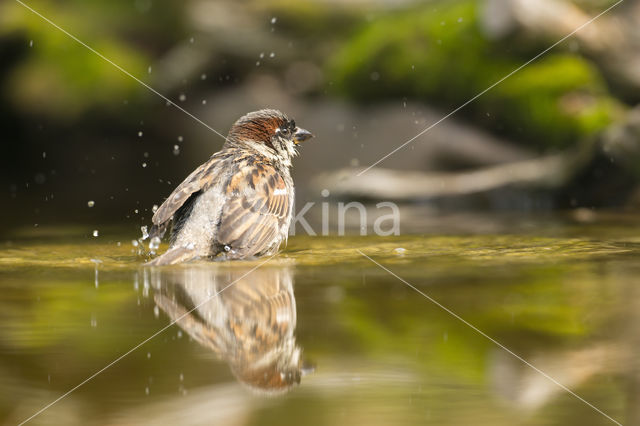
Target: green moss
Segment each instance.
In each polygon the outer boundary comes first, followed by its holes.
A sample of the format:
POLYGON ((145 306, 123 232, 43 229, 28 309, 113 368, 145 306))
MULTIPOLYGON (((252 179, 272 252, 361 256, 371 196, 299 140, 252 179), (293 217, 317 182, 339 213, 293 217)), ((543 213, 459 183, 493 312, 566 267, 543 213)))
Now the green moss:
POLYGON ((297 36, 296 43, 301 42, 303 43, 309 39, 314 39, 314 47, 318 47, 318 41, 322 41, 351 32, 358 21, 362 21, 362 12, 359 7, 340 3, 327 3, 305 0, 293 2, 286 0, 269 0, 256 5, 258 13, 276 18, 276 24, 270 24, 268 20, 264 20, 264 25, 274 25, 277 30, 297 36))
MULTIPOLYGON (((456 108, 513 72, 528 60, 510 53, 509 47, 490 42, 483 34, 478 24, 476 2, 465 2, 438 3, 439 8, 424 7, 381 18, 362 29, 335 54, 329 66, 329 74, 336 92, 360 101, 398 97, 408 97, 422 100, 449 110, 456 108)), ((596 68, 585 59, 573 53, 548 53, 498 84, 468 105, 461 113, 489 129, 507 134, 541 150, 569 146, 601 130, 617 118, 623 109, 616 100, 609 96, 602 78, 596 68)), ((539 52, 529 52, 530 58, 539 52)))
MULTIPOLYGON (((112 65, 37 15, 17 4, 0 5, 0 35, 17 34, 23 37, 26 51, 25 59, 13 69, 6 85, 12 99, 26 111, 71 119, 92 108, 107 108, 120 106, 124 100, 135 102, 148 94, 139 84, 112 65)), ((143 46, 145 37, 153 37, 156 47, 169 37, 175 37, 181 30, 178 7, 152 8, 147 19, 140 19, 140 15, 131 2, 117 1, 80 2, 76 1, 54 8, 42 2, 33 1, 30 6, 56 24, 135 76, 144 79, 148 77, 147 68, 151 62, 149 47, 143 46)))

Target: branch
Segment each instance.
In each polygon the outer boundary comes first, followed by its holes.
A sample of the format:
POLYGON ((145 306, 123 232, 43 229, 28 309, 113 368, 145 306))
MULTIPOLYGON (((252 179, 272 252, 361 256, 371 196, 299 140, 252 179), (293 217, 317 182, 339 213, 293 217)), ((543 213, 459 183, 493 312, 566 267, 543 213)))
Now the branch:
POLYGON ((420 199, 425 199, 448 196, 458 196, 484 192, 508 186, 551 189, 560 188, 569 182, 592 158, 594 149, 592 144, 584 144, 589 146, 578 150, 571 150, 561 153, 524 161, 520 161, 464 172, 454 173, 407 171, 374 168, 358 177, 357 173, 363 169, 348 168, 320 175, 313 182, 318 189, 329 189, 333 195, 340 197, 357 197, 406 201, 420 199))

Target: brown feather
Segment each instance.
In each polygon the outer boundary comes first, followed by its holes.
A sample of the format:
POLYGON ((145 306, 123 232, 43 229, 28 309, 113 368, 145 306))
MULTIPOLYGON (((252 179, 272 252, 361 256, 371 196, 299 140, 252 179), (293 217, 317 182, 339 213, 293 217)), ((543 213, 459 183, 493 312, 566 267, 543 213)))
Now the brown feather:
POLYGON ((259 167, 255 167, 247 162, 241 165, 237 174, 233 177, 227 190, 228 199, 223 207, 219 225, 217 239, 221 245, 230 247, 235 253, 231 253, 232 256, 250 256, 261 254, 270 249, 270 245, 286 223, 289 213, 289 199, 284 181, 273 166, 263 164, 259 167))
POLYGON ((178 209, 195 193, 205 189, 211 181, 211 172, 223 158, 218 153, 210 158, 208 161, 200 166, 185 179, 169 196, 158 209, 153 216, 152 221, 155 226, 160 227, 164 225, 171 220, 178 209))
MULTIPOLYGON (((182 247, 187 248, 203 258, 212 258, 225 251, 227 257, 235 259, 272 254, 286 237, 289 225, 294 197, 293 184, 289 171, 291 160, 297 153, 292 137, 298 130, 294 122, 278 111, 266 109, 247 114, 239 119, 231 128, 223 149, 195 170, 171 193, 154 214, 151 236, 161 238, 172 221, 170 248, 182 247)), ((167 253, 167 259, 158 258, 157 263, 181 261, 182 256, 171 256, 167 253)))

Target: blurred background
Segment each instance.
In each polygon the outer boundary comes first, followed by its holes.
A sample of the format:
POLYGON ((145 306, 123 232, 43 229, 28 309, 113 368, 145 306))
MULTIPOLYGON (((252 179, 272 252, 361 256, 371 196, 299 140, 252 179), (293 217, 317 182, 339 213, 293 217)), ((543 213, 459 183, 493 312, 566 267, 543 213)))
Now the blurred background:
MULTIPOLYGON (((321 189, 329 189, 332 197, 360 200, 388 199, 405 205, 407 225, 411 228, 411 207, 432 212, 470 211, 531 213, 535 215, 556 210, 575 212, 578 218, 588 219, 597 209, 632 210, 640 204, 640 109, 640 1, 627 0, 356 179, 355 175, 616 2, 608 0, 519 0, 453 1, 331 0, 181 1, 146 0, 32 1, 28 5, 225 135, 232 122, 249 111, 265 107, 279 108, 318 136, 304 147, 294 166, 299 208, 308 200, 319 200, 321 189)), ((4 153, 0 157, 2 229, 49 224, 148 224, 153 204, 160 204, 178 182, 222 146, 223 139, 14 1, 0 3, 0 122, 4 153)), ((419 229, 424 215, 418 214, 415 224, 419 229)))
MULTIPOLYGON (((14 0, 0 1, 0 296, 0 424, 20 423, 152 335, 156 337, 35 418, 32 424, 301 424, 365 424, 608 425, 612 422, 362 256, 360 250, 623 424, 640 424, 639 296, 640 254, 640 53, 640 0, 560 0, 252 0, 24 0, 27 5, 223 134, 246 112, 266 107, 279 108, 317 136, 303 145, 294 165, 298 209, 316 201, 306 217, 319 234, 323 202, 331 205, 329 233, 335 235, 336 203, 359 200, 367 205, 369 231, 381 201, 394 201, 401 208, 400 236, 294 237, 271 264, 197 314, 157 334, 189 307, 225 287, 254 262, 215 262, 158 270, 140 267, 147 257, 136 239, 154 209, 188 174, 222 146, 224 139, 14 0), (222 312, 247 330, 265 330, 271 344, 256 351, 253 341, 229 338, 222 320, 211 312, 222 312), (272 373, 282 393, 272 399, 246 391, 262 379, 255 371, 272 373), (612 6, 611 10, 545 53, 549 47, 612 6), (277 368, 256 369, 266 352, 277 368), (296 385, 308 363, 316 369, 296 385), (381 162, 377 161, 418 135, 416 139, 381 162)), ((352 235, 362 228, 357 209, 352 209, 346 226, 352 235)))

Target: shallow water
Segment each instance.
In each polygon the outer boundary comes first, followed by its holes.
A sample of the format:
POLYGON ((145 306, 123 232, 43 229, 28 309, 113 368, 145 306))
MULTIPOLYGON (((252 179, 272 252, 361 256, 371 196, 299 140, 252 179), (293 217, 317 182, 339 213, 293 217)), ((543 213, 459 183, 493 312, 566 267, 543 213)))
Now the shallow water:
POLYGON ((40 229, 14 234, 0 246, 0 395, 1 421, 9 425, 21 422, 127 352, 136 349, 31 420, 30 424, 332 424, 462 424, 489 425, 614 424, 610 419, 519 360, 515 353, 622 424, 640 424, 640 286, 640 227, 628 219, 623 223, 561 224, 526 228, 526 232, 474 235, 324 238, 293 237, 284 252, 272 259, 230 263, 220 262, 152 269, 140 267, 143 260, 130 245, 133 234, 120 229, 102 230, 96 239, 85 229, 40 229), (512 354, 472 328, 470 324, 510 350, 512 354), (397 278, 359 253, 357 249, 394 273, 397 278))

